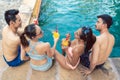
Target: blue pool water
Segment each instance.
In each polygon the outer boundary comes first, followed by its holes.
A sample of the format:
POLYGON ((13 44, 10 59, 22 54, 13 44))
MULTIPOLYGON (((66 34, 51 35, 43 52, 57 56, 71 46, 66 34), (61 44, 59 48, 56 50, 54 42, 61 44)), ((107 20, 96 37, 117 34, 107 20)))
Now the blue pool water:
POLYGON ((95 30, 95 24, 97 19, 96 16, 102 14, 109 14, 113 17, 114 21, 114 23, 111 27, 109 31, 115 36, 115 44, 112 52, 110 56, 111 57, 120 57, 120 23, 120 0, 42 0, 42 3, 40 13, 39 22, 41 27, 44 31, 44 36, 41 40, 50 42, 52 47, 53 43, 52 33, 51 32, 55 30, 56 27, 56 25, 60 34, 60 38, 57 45, 57 51, 58 49, 61 53, 61 46, 60 48, 61 39, 64 38, 66 33, 70 33, 71 35, 71 41, 74 37, 74 31, 75 31, 79 28, 83 26, 87 26, 91 27, 95 35, 99 35, 99 32, 95 30))

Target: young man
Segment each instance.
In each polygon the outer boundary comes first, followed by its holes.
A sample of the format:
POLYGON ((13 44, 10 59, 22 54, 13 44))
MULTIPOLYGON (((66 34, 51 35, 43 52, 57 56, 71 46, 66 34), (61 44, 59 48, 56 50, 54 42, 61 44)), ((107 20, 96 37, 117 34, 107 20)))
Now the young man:
POLYGON ((4 15, 5 16, 6 24, 7 22, 8 26, 4 27, 2 33, 2 43, 3 53, 3 57, 6 62, 8 65, 13 67, 18 66, 25 61, 29 59, 29 57, 25 56, 26 54, 22 48, 22 46, 20 44, 20 40, 17 30, 18 32, 18 28, 20 28, 22 23, 21 19, 19 15, 19 11, 14 9, 10 9, 12 10, 7 10, 4 15))
POLYGON ((112 17, 106 14, 101 15, 97 16, 98 19, 96 23, 96 31, 97 29, 100 33, 99 37, 98 35, 95 43, 93 46, 92 51, 92 52, 89 56, 89 64, 90 62, 89 67, 89 68, 85 70, 82 71, 83 73, 87 75, 91 73, 96 67, 101 67, 105 62, 108 58, 113 48, 115 39, 114 38, 114 37, 108 30, 112 24, 112 17))

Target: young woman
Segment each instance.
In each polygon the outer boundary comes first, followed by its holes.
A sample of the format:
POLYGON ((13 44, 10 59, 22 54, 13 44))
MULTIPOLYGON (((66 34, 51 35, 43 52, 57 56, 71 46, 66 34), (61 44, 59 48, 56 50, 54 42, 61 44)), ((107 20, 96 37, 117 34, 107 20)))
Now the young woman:
POLYGON ((30 60, 30 65, 32 68, 32 69, 40 71, 45 71, 49 69, 52 65, 52 58, 51 58, 54 54, 55 49, 57 41, 57 39, 54 39, 54 43, 53 48, 50 48, 50 44, 47 42, 45 43, 38 40, 40 38, 43 36, 43 32, 39 26, 34 24, 31 24, 27 26, 26 27, 23 34, 21 35, 20 40, 21 38, 21 43, 25 51, 25 53, 26 51, 31 59, 30 60))
POLYGON ((75 32, 75 38, 72 42, 71 40, 71 43, 70 47, 64 49, 66 53, 66 56, 65 57, 56 50, 55 53, 55 58, 62 67, 64 68, 73 70, 76 69, 76 68, 78 65, 80 61, 80 56, 85 52, 91 49, 96 39, 96 38, 92 33, 92 32, 91 28, 85 27, 83 27, 79 29, 75 32), (90 41, 94 41, 92 42, 90 44, 90 41))

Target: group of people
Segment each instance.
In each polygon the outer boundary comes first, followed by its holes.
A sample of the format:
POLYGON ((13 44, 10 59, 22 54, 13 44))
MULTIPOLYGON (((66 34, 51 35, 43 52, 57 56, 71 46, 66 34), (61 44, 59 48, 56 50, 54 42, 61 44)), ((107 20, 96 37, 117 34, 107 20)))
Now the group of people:
POLYGON ((96 26, 96 31, 97 29, 100 33, 100 35, 99 36, 95 36, 93 33, 91 28, 89 27, 83 27, 74 32, 74 40, 70 41, 70 45, 68 47, 64 47, 63 49, 65 53, 65 56, 57 51, 55 48, 56 48, 57 42, 59 39, 59 37, 57 38, 54 37, 54 44, 52 48, 49 42, 45 42, 39 41, 39 37, 40 38, 44 35, 43 32, 39 26, 35 24, 31 24, 27 25, 22 33, 19 33, 18 28, 23 27, 21 26, 22 22, 21 19, 19 15, 19 11, 15 9, 9 9, 11 10, 7 10, 4 15, 5 16, 6 24, 7 22, 8 26, 4 27, 2 33, 2 41, 3 57, 5 61, 9 66, 14 67, 18 66, 29 60, 30 60, 30 65, 32 69, 42 71, 46 71, 52 67, 53 61, 52 57, 64 68, 66 69, 73 70, 77 68, 77 67, 80 63, 88 69, 84 69, 80 72, 82 72, 87 75, 91 73, 95 68, 103 66, 110 54, 114 45, 114 37, 108 30, 112 24, 113 22, 112 18, 110 15, 106 14, 104 14, 97 16, 98 19, 95 26, 96 26))

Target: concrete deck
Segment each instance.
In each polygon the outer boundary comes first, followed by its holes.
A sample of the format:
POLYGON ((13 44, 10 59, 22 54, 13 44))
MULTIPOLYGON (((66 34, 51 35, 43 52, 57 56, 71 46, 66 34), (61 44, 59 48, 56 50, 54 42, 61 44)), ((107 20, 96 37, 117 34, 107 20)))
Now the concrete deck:
MULTIPOLYGON (((83 66, 79 65, 77 69, 73 70, 69 70, 63 69, 56 61, 53 66, 50 70, 49 70, 45 72, 43 72, 32 70, 29 64, 29 61, 22 65, 18 67, 9 67, 5 62, 2 56, 1 39, 0 42, 0 80, 118 80, 120 79, 117 71, 111 59, 110 59, 106 62, 104 66, 107 70, 108 74, 105 73, 107 72, 104 72, 100 69, 95 70, 92 74, 87 77, 85 77, 80 73, 80 69, 84 67, 83 66)), ((31 15, 34 10, 35 1, 37 0, 23 0, 21 4, 19 9, 21 13, 21 17, 23 22, 23 26, 25 27, 30 22, 31 16, 33 17, 35 17, 31 15)), ((20 29, 23 30, 23 28, 20 29)))
MULTIPOLYGON (((39 80, 37 79, 42 80, 49 80, 47 79, 52 80, 118 80, 120 79, 117 71, 115 67, 111 61, 111 59, 110 59, 106 62, 104 66, 107 70, 108 74, 100 69, 95 70, 92 74, 87 77, 84 77, 80 71, 81 68, 85 68, 81 65, 79 65, 77 69, 73 70, 67 70, 63 68, 56 62, 55 61, 52 67, 52 68, 45 72, 43 72, 32 70, 29 64, 29 61, 18 67, 9 67, 5 62, 2 56, 2 49, 0 49, 0 80, 39 80)), ((1 40, 0 42, 0 48, 1 46, 1 40)))

